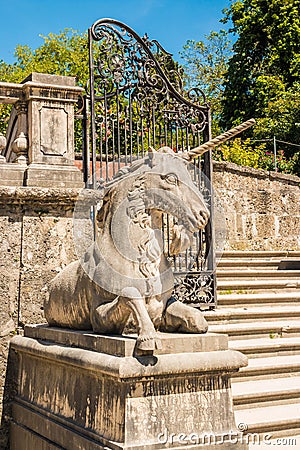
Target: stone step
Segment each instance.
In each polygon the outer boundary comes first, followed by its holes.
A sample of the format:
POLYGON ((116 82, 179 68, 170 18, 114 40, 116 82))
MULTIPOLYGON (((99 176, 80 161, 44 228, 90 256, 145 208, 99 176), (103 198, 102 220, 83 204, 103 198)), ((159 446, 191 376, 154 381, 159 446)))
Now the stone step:
POLYGON ((300 258, 300 251, 291 250, 283 251, 260 251, 252 250, 254 251, 246 250, 228 250, 221 253, 217 252, 216 256, 218 260, 227 259, 256 259, 254 260, 263 259, 277 259, 275 260, 287 259, 300 258))
POLYGON ((287 292, 282 291, 278 292, 258 293, 231 293, 223 294, 220 292, 218 292, 217 299, 218 307, 241 307, 241 305, 248 306, 254 305, 271 306, 275 307, 284 306, 292 304, 296 304, 300 302, 300 291, 287 292))
POLYGON ((233 374, 233 380, 238 381, 243 381, 261 379, 269 379, 270 384, 271 383, 272 378, 279 378, 279 376, 286 376, 287 374, 295 376, 300 376, 300 360, 299 355, 289 355, 287 356, 268 357, 262 358, 250 358, 248 361, 248 366, 240 369, 239 372, 233 374))
POLYGON ((242 307, 238 306, 230 308, 229 307, 225 308, 220 307, 215 310, 203 312, 207 321, 212 325, 221 323, 223 324, 244 322, 259 321, 274 321, 274 320, 290 318, 291 320, 300 319, 300 305, 296 303, 294 305, 278 306, 275 309, 274 306, 246 306, 242 307))
MULTIPOLYGON (((289 405, 281 405, 244 409, 235 411, 236 422, 239 426, 239 430, 245 428, 245 434, 254 433, 270 433, 272 438, 282 435, 288 431, 289 434, 294 433, 295 435, 299 433, 300 425, 300 403, 297 403, 289 405)), ((296 450, 297 446, 294 446, 295 450, 296 450)))
POLYGON ((229 335, 231 339, 244 339, 249 337, 254 338, 262 338, 267 336, 294 337, 300 336, 300 320, 293 320, 287 319, 285 320, 275 321, 269 322, 269 321, 240 323, 216 324, 209 325, 209 332, 218 333, 223 333, 229 335))
POLYGON ((250 278, 254 280, 259 280, 269 278, 276 280, 286 279, 291 280, 300 280, 300 270, 268 270, 264 269, 258 270, 259 269, 254 270, 250 269, 239 270, 235 269, 229 270, 217 270, 217 279, 222 281, 226 279, 242 280, 250 278))
POLYGON ((266 406, 271 403, 284 404, 288 402, 290 404, 300 402, 300 376, 294 376, 296 377, 277 378, 273 378, 271 383, 269 379, 263 380, 236 382, 232 382, 232 391, 235 409, 242 409, 246 407, 250 408, 260 406, 266 406))
POLYGON ((269 279, 261 280, 263 279, 255 280, 248 279, 242 280, 227 280, 217 279, 217 291, 224 293, 232 293, 230 291, 249 291, 276 290, 283 290, 289 289, 290 291, 300 289, 300 280, 294 279, 280 279, 272 278, 274 279, 269 279))
POLYGON ((271 268, 274 270, 278 270, 278 264, 280 263, 281 259, 242 259, 224 259, 222 258, 217 264, 217 271, 224 268, 229 269, 233 269, 238 267, 241 268, 260 268, 264 267, 271 268))
MULTIPOLYGON (((217 273, 221 276, 225 271, 229 271, 229 276, 238 269, 240 271, 251 270, 255 270, 259 272, 265 270, 270 271, 272 275, 275 271, 279 271, 278 267, 282 261, 300 261, 300 252, 290 253, 290 256, 284 257, 285 253, 278 253, 279 256, 275 257, 269 256, 268 258, 268 253, 264 252, 267 254, 263 254, 259 257, 250 257, 236 256, 230 257, 230 254, 225 254, 221 259, 217 259, 217 273)), ((284 270, 290 274, 292 271, 290 267, 289 270, 284 270)), ((299 266, 297 270, 299 273, 299 266)), ((284 272, 281 269, 280 272, 284 272)))
MULTIPOLYGON (((205 315, 209 323, 209 330, 213 332, 221 332, 229 334, 229 348, 243 352, 249 357, 249 364, 232 377, 232 387, 236 418, 236 422, 247 428, 246 433, 270 433, 274 439, 266 443, 266 448, 276 444, 275 436, 294 436, 300 433, 300 322, 299 318, 300 308, 300 270, 278 270, 278 265, 282 260, 293 259, 300 259, 300 252, 289 251, 285 252, 247 252, 231 251, 223 253, 222 258, 218 263, 217 270, 218 307, 216 311, 208 311, 205 315)), ((295 441, 284 441, 285 448, 288 442, 292 442, 292 448, 297 448, 295 441)), ((250 442, 250 449, 258 448, 250 442)), ((300 435, 298 445, 300 449, 300 435)))
POLYGON ((262 358, 270 356, 276 357, 277 356, 296 355, 296 354, 300 355, 300 337, 279 338, 269 338, 252 339, 238 340, 231 340, 229 343, 229 348, 231 349, 240 351, 246 355, 250 358, 262 358))

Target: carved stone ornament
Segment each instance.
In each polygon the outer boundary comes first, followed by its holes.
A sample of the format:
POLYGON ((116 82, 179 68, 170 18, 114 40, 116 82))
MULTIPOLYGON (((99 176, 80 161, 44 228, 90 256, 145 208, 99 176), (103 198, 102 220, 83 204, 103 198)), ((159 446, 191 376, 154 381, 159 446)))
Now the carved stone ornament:
POLYGON ((25 132, 21 132, 18 137, 14 140, 12 147, 13 152, 17 155, 17 162, 20 163, 26 163, 27 161, 28 143, 28 139, 24 133, 25 132))

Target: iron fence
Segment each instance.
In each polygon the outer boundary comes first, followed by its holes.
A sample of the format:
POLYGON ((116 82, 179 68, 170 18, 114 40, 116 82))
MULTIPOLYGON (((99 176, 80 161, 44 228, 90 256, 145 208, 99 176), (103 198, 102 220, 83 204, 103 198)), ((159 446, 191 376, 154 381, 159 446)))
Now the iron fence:
MULTIPOLYGON (((144 157, 150 146, 157 148, 167 145, 177 152, 186 151, 210 139, 210 109, 203 92, 197 89, 184 90, 179 67, 156 40, 150 40, 147 35, 141 37, 125 24, 112 19, 103 19, 94 23, 89 30, 89 64, 90 76, 86 94, 81 100, 80 116, 82 120, 83 146, 83 168, 86 187, 96 189, 107 182, 124 166, 130 165, 134 160, 144 157)), ((207 152, 202 157, 195 160, 191 172, 194 181, 203 194, 210 210, 210 220, 205 229, 195 234, 190 248, 183 253, 173 258, 173 267, 176 283, 173 295, 181 300, 202 308, 214 308, 216 304, 215 261, 213 227, 213 199, 211 183, 212 169, 211 152, 207 152)), ((174 218, 166 216, 164 220, 163 231, 166 254, 169 250, 169 236, 170 222, 174 218)))

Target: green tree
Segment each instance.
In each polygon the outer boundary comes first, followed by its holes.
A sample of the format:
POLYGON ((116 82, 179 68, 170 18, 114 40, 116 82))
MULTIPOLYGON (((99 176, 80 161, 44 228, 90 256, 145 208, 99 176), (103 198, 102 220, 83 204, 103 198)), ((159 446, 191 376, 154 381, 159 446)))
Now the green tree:
POLYGON ((300 91, 300 0, 238 0, 232 2, 230 7, 226 10, 223 22, 232 22, 232 27, 230 31, 236 35, 237 39, 233 46, 233 54, 229 61, 222 106, 222 117, 221 124, 224 128, 228 128, 251 117, 256 117, 257 125, 247 134, 256 139, 269 139, 267 146, 271 150, 274 134, 278 140, 291 143, 295 145, 281 143, 281 149, 287 157, 291 159, 295 172, 300 174, 300 159, 299 147, 295 146, 300 143, 300 130, 299 125, 294 125, 300 122, 299 110, 300 91))
MULTIPOLYGON (((15 51, 15 58, 16 60, 14 64, 8 64, 0 60, 0 81, 14 82, 18 83, 25 79, 31 72, 36 72, 60 75, 74 76, 79 85, 85 86, 88 80, 89 67, 88 60, 88 54, 87 33, 81 34, 74 30, 68 28, 57 34, 50 33, 48 36, 42 36, 44 40, 43 44, 35 50, 26 45, 22 46, 18 45, 15 51)), ((11 107, 7 105, 0 104, 0 132, 5 133, 11 107)), ((79 123, 76 123, 76 134, 80 136, 79 123)))
POLYGON ((250 116, 266 117, 266 107, 285 91, 299 81, 300 69, 300 0, 236 0, 225 12, 224 22, 231 21, 233 26, 230 31, 238 36, 233 46, 233 54, 229 61, 227 78, 225 88, 222 117, 224 126, 227 127, 250 116))
POLYGON ((221 104, 224 88, 225 75, 229 58, 231 54, 232 44, 228 37, 228 33, 224 30, 218 32, 212 31, 209 35, 205 36, 205 40, 202 41, 188 40, 180 54, 184 61, 183 65, 185 73, 185 80, 188 88, 195 87, 200 88, 206 95, 212 109, 213 125, 214 133, 220 132, 219 123, 222 108, 221 104))
POLYGON ((27 45, 22 46, 18 45, 15 51, 15 58, 16 60, 14 64, 8 64, 3 61, 0 62, 0 79, 3 81, 20 82, 32 72, 37 72, 61 75, 75 76, 79 85, 85 85, 88 79, 88 52, 87 37, 86 33, 81 34, 75 30, 67 28, 58 34, 51 33, 47 36, 42 36, 44 43, 34 51, 27 45))

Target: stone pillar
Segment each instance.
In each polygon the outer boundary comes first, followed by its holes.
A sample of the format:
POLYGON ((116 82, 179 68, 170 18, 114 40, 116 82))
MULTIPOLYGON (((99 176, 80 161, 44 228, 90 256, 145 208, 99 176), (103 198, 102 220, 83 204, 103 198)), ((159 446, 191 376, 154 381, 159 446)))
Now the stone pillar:
POLYGON ((0 103, 14 103, 7 131, 7 141, 2 154, 6 159, 1 161, 7 164, 0 166, 0 184, 7 185, 74 188, 83 186, 83 175, 74 164, 74 105, 77 101, 79 96, 84 90, 80 87, 75 85, 75 77, 53 75, 38 73, 32 73, 21 84, 5 83, 0 83, 0 103))
POLYGON ((82 88, 75 86, 75 77, 69 77, 36 73, 32 73, 23 83, 25 96, 28 106, 28 133, 29 145, 28 158, 29 166, 27 170, 26 181, 26 186, 44 186, 79 187, 82 183, 82 174, 74 165, 74 105, 78 99, 78 95, 82 92, 82 88))
POLYGON ((49 450, 54 448, 96 450, 102 449, 143 450, 177 449, 181 448, 194 449, 216 448, 245 450, 247 447, 235 426, 231 390, 231 374, 247 364, 247 358, 239 352, 228 350, 227 336, 214 334, 199 335, 161 334, 162 348, 155 354, 134 357, 135 336, 105 336, 92 333, 66 330, 41 325, 25 327, 25 337, 18 336, 12 339, 11 349, 17 356, 19 368, 17 395, 13 403, 11 431, 11 450, 27 450, 33 448, 49 450))

